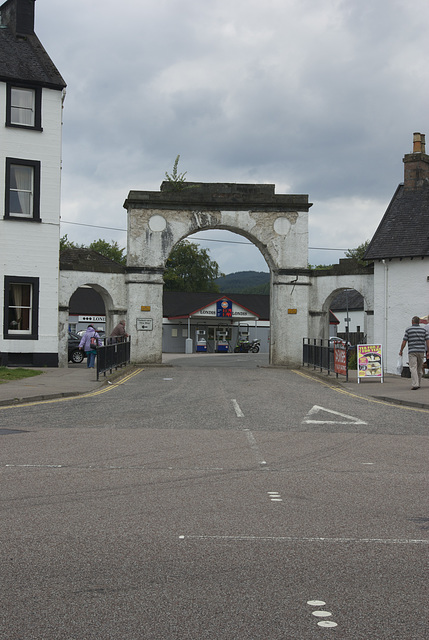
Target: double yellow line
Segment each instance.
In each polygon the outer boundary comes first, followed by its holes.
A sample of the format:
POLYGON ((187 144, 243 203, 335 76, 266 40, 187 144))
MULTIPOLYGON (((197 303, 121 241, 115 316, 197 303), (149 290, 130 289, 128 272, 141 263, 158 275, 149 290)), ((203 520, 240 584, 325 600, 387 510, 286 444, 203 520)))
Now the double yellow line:
POLYGON ((118 382, 112 383, 100 389, 86 393, 67 397, 55 398, 48 400, 42 400, 30 402, 25 402, 10 405, 0 406, 0 410, 15 408, 25 408, 39 405, 57 403, 86 398, 96 397, 97 396, 108 392, 114 389, 128 381, 145 369, 139 368, 120 379, 118 382))
POLYGON ((429 413, 428 409, 417 408, 406 405, 397 404, 393 402, 389 402, 385 400, 378 400, 372 397, 364 396, 350 392, 342 388, 334 386, 317 378, 307 374, 301 372, 297 370, 293 370, 294 373, 311 381, 316 382, 331 389, 332 390, 345 395, 362 400, 373 403, 385 405, 399 409, 423 413, 429 413))

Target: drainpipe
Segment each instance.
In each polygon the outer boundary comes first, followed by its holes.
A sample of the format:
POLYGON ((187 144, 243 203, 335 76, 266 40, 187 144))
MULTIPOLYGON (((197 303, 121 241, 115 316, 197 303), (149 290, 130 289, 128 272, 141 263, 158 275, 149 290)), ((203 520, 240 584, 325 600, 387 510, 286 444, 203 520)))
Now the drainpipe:
POLYGON ((384 337, 383 341, 384 343, 383 350, 384 354, 383 363, 383 369, 386 373, 386 362, 387 346, 388 342, 387 337, 388 333, 388 265, 383 258, 382 262, 384 266, 384 326, 383 331, 384 337))

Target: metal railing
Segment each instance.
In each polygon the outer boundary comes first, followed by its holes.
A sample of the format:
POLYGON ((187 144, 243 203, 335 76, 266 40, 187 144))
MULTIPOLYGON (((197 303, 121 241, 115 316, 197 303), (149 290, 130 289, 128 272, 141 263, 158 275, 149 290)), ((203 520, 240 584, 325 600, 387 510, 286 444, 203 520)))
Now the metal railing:
POLYGON ((97 381, 99 380, 99 376, 102 372, 105 376, 108 370, 112 374, 113 369, 117 369, 130 363, 130 354, 131 338, 127 337, 119 341, 115 338, 106 338, 103 346, 97 347, 96 369, 97 371, 97 381))
POLYGON ((318 369, 321 371, 326 370, 328 374, 335 373, 338 379, 338 375, 345 375, 348 381, 348 349, 338 347, 338 351, 344 354, 342 365, 336 364, 335 360, 334 343, 329 344, 329 340, 321 339, 303 338, 303 366, 313 366, 314 370, 318 369))

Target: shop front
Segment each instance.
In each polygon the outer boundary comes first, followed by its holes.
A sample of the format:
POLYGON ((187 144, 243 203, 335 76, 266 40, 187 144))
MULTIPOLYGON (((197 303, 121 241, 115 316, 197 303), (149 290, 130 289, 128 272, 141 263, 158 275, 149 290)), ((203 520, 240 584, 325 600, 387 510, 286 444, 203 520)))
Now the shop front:
MULTIPOLYGON (((205 296, 208 294, 195 294, 187 314, 181 309, 180 315, 164 315, 163 328, 163 353, 185 353, 186 338, 192 338, 192 351, 198 353, 232 353, 239 340, 257 338, 261 340, 261 351, 268 353, 269 347, 269 318, 261 318, 261 314, 239 303, 231 296, 216 297, 212 293, 212 299, 208 304, 195 308, 194 303, 198 304, 198 295, 205 296)), ((269 296, 254 296, 260 306, 260 298, 266 298, 264 307, 269 308, 269 296)), ((246 302, 252 303, 252 295, 236 294, 246 298, 246 302)))

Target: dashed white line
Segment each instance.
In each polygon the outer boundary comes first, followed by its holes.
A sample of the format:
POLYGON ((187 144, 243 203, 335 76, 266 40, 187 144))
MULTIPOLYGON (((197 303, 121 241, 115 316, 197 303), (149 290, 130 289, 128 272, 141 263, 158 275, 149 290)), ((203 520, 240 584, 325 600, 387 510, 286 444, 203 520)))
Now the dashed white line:
POLYGON ((244 417, 244 414, 241 409, 236 399, 232 399, 231 401, 233 405, 236 415, 240 418, 244 417))
POLYGON ((383 539, 361 538, 339 538, 317 537, 267 536, 237 535, 233 536, 221 535, 182 535, 180 539, 236 541, 263 542, 299 542, 346 543, 363 543, 367 544, 371 543, 378 544, 418 544, 429 545, 429 539, 383 539))

